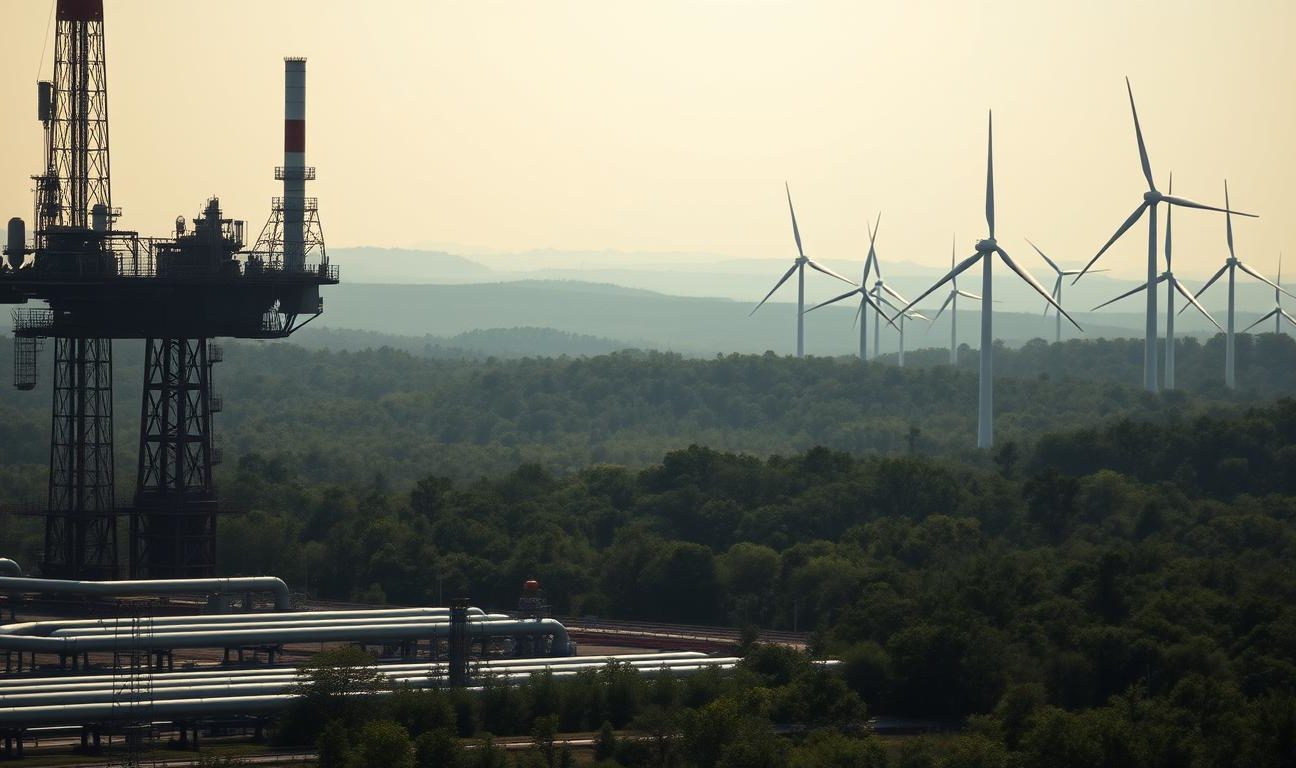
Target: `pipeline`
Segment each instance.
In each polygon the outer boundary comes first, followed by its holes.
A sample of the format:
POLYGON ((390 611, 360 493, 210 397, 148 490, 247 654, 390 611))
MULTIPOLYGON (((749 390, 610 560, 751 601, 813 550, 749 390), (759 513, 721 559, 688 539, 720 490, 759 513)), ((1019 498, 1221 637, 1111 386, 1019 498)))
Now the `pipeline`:
MULTIPOLYGON (((168 671, 150 671, 145 678, 152 687, 173 686, 297 679, 303 674, 296 665, 277 665, 269 667, 168 671)), ((657 665, 667 662, 711 659, 701 652, 683 651, 676 652, 636 653, 607 656, 576 656, 510 660, 483 661, 479 667, 485 671, 507 667, 511 669, 534 666, 555 669, 594 661, 657 665)), ((121 683, 121 676, 110 674, 76 674, 37 678, 31 677, 0 681, 0 695, 86 690, 91 690, 109 683, 121 683)), ((444 671, 442 663, 422 661, 418 662, 386 662, 374 665, 374 669, 388 678, 431 677, 444 671)))
MULTIPOLYGON (((271 687, 230 689, 247 692, 242 695, 220 695, 220 687, 212 687, 177 692, 177 698, 163 698, 139 702, 139 707, 147 709, 150 719, 179 719, 227 714, 248 715, 271 713, 291 704, 300 694, 295 691, 270 693, 271 687)), ((89 723, 121 715, 121 700, 88 701, 69 698, 34 705, 0 707, 0 724, 25 728, 40 725, 89 723)), ((681 678, 714 668, 724 671, 732 670, 740 660, 735 658, 705 658, 668 661, 639 668, 640 673, 649 676, 666 672, 681 678)), ((549 670, 557 678, 571 677, 588 670, 596 670, 619 657, 585 657, 588 661, 549 670)), ((425 689, 443 687, 442 681, 426 677, 418 677, 401 682, 401 689, 425 689)), ((501 664, 494 674, 499 678, 517 681, 532 673, 519 670, 509 670, 501 664)), ((391 691, 379 691, 374 695, 385 695, 391 691)), ((98 694, 91 698, 103 698, 98 694)))
MULTIPOLYGON (((740 661, 735 657, 714 658, 698 655, 682 658, 636 658, 628 661, 623 657, 572 657, 550 660, 525 660, 483 663, 479 670, 497 680, 521 681, 536 673, 549 672, 557 677, 568 673, 603 669, 611 660, 646 675, 656 674, 663 669, 673 671, 690 670, 707 665, 733 665, 740 661)), ((282 675, 239 675, 203 680, 172 680, 169 675, 156 675, 141 682, 140 701, 158 701, 200 697, 291 693, 309 679, 297 670, 286 670, 282 675)), ((129 693, 122 690, 119 679, 115 684, 111 681, 103 681, 78 688, 17 686, 0 688, 3 692, 3 703, 9 707, 22 707, 132 700, 129 693)), ((390 686, 419 689, 446 677, 446 664, 425 664, 411 670, 388 670, 383 666, 376 668, 390 686)))
POLYGON ((108 581, 80 581, 4 576, 0 578, 0 592, 21 593, 66 594, 86 596, 111 596, 192 593, 221 594, 256 592, 270 592, 274 595, 275 611, 287 611, 291 609, 290 595, 286 584, 280 578, 267 576, 248 577, 176 579, 108 581))
MULTIPOLYGON (((18 634, 0 635, 0 651, 18 651, 69 656, 80 653, 138 650, 171 650, 181 648, 222 648, 277 645, 311 642, 394 642, 448 637, 450 625, 447 621, 362 624, 328 624, 316 626, 262 627, 247 629, 212 628, 199 630, 156 633, 145 631, 130 634, 37 636, 18 634)), ((528 620, 499 620, 483 617, 469 623, 469 636, 474 639, 501 636, 552 636, 551 656, 566 656, 572 654, 572 645, 565 626, 552 619, 528 620)))
MULTIPOLYGON (((267 626, 303 621, 343 621, 357 619, 384 621, 390 619, 403 618, 409 620, 430 616, 447 617, 450 609, 442 607, 420 607, 415 608, 344 610, 246 614, 210 614, 146 617, 139 621, 155 631, 167 627, 190 624, 209 626, 251 623, 267 626)), ((59 629, 85 628, 90 629, 114 629, 133 625, 135 620, 116 617, 95 619, 57 619, 0 625, 0 634, 48 635, 59 629)), ((486 615, 480 608, 469 607, 469 617, 486 615)))

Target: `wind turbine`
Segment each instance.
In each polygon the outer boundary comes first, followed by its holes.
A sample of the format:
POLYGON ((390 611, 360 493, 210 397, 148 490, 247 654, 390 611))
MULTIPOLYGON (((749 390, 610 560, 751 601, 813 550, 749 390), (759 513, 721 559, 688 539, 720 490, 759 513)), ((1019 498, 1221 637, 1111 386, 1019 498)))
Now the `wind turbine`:
MULTIPOLYGON (((1167 207, 1166 214, 1165 249, 1166 271, 1156 278, 1155 284, 1167 283, 1166 336, 1164 385, 1166 390, 1173 390, 1176 386, 1175 341, 1174 320, 1176 315, 1174 307, 1174 296, 1176 291, 1180 294, 1218 329, 1223 330, 1211 315, 1179 281, 1174 275, 1172 269, 1172 215, 1173 207, 1167 207)), ((1096 310, 1144 290, 1150 289, 1151 285, 1146 283, 1093 308, 1096 310)), ((1171 175, 1170 190, 1172 191, 1173 180, 1171 175)))
MULTIPOLYGON (((864 311, 866 305, 871 306, 875 309, 875 324, 880 324, 879 318, 884 319, 894 326, 892 319, 882 312, 878 303, 866 287, 871 271, 877 267, 877 260, 875 248, 876 227, 869 227, 870 245, 865 264, 860 285, 848 292, 811 307, 806 313, 859 294, 860 302, 855 318, 860 327, 859 348, 859 359, 866 362, 869 358, 867 336, 868 320, 867 315, 864 311)), ((880 212, 877 222, 880 226, 880 212)))
POLYGON ((1273 317, 1275 322, 1274 334, 1282 334, 1282 320, 1286 319, 1291 325, 1296 326, 1296 320, 1282 308, 1280 296, 1282 255, 1280 253, 1278 264, 1278 274, 1274 293, 1275 301, 1275 308, 1242 331, 1245 333, 1271 317, 1273 317))
POLYGON ((796 356, 801 359, 804 355, 804 269, 807 265, 818 271, 852 285, 852 281, 816 263, 805 256, 794 210, 790 196, 790 189, 785 181, 785 189, 787 196, 793 231, 798 253, 794 263, 756 307, 749 313, 749 317, 757 311, 788 279, 795 272, 798 277, 797 330, 796 356))
MULTIPOLYGON (((1063 283, 1064 277, 1078 275, 1082 270, 1076 269, 1064 270, 1051 259, 1033 242, 1027 239, 1028 244, 1036 251, 1055 272, 1057 276, 1051 294, 1054 300, 1058 305, 1062 304, 1063 283)), ((1056 319, 1055 342, 1061 342, 1062 318, 1058 313, 1056 319)), ((1043 312, 1046 317, 1051 308, 1047 303, 1043 312)), ((1092 270, 1092 272, 1105 272, 1109 270, 1092 270)))
MULTIPOLYGON (((929 322, 928 329, 932 327, 943 311, 949 306, 951 313, 951 324, 950 365, 957 366, 957 300, 960 296, 975 300, 980 300, 980 296, 969 292, 960 290, 957 285, 957 278, 953 277, 951 281, 951 289, 945 300, 929 322)), ((955 265, 955 245, 952 241, 951 258, 951 270, 955 265)))
MULTIPOLYGON (((908 302, 900 294, 885 284, 881 271, 880 260, 877 255, 874 244, 880 224, 880 213, 879 213, 876 226, 870 230, 870 244, 869 261, 866 265, 864 281, 861 285, 871 294, 872 301, 870 305, 874 308, 873 351, 874 356, 880 355, 880 337, 881 319, 885 318, 885 314, 880 307, 884 304, 896 309, 895 304, 888 300, 888 296, 902 304, 908 302), (872 270, 876 276, 872 289, 867 289, 868 263, 872 265, 872 270)), ((863 304, 860 310, 863 315, 863 304)))
MULTIPOLYGON (((1157 205, 1162 202, 1183 207, 1221 212, 1225 209, 1205 205, 1183 198, 1162 194, 1156 188, 1132 93, 1132 87, 1126 77, 1127 88, 1136 135, 1142 171, 1148 186, 1141 203, 1075 278, 1074 285, 1107 250, 1147 212, 1151 213, 1148 219, 1149 225, 1147 271, 1147 284, 1153 284, 1157 277, 1157 205)), ((1158 387, 1157 364, 1157 304, 1156 291, 1148 290, 1146 302, 1144 361, 1144 386, 1147 391, 1156 392, 1158 387)))
POLYGON ((1236 387, 1235 370, 1235 274, 1238 269, 1284 293, 1291 294, 1249 267, 1236 258, 1231 220, 1232 211, 1229 201, 1228 184, 1225 180, 1226 214, 1226 230, 1229 255, 1222 267, 1194 294, 1194 298, 1199 297, 1222 276, 1227 272, 1228 276, 1228 294, 1226 326, 1225 384, 1230 390, 1236 387))
POLYGON ((898 345, 898 367, 903 367, 905 356, 904 332, 906 319, 927 320, 926 316, 916 311, 907 311, 903 310, 893 302, 883 297, 883 300, 886 305, 897 311, 896 317, 899 321, 897 328, 899 336, 898 345))
POLYGON ((903 311, 911 310, 914 305, 980 261, 982 265, 982 295, 978 435, 978 448, 990 448, 993 443, 993 397, 992 272, 993 256, 997 254, 1007 266, 1080 330, 1078 323, 1058 305, 1035 278, 1021 268, 995 240, 992 112, 988 124, 988 151, 986 197, 986 218, 990 237, 977 242, 975 253, 958 264, 947 274, 906 306, 903 311))

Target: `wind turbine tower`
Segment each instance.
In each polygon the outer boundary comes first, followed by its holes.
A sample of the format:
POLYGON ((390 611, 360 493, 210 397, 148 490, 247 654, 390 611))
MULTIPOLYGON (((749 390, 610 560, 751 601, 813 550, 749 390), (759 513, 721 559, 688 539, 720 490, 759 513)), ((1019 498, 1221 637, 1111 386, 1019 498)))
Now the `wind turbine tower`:
MULTIPOLYGON (((1176 389, 1175 334, 1174 320, 1176 315, 1174 304, 1175 291, 1179 293, 1208 320, 1218 329, 1222 330, 1216 321, 1174 275, 1172 269, 1172 215, 1173 207, 1167 207, 1166 214, 1165 257, 1167 266, 1166 271, 1157 278, 1156 283, 1166 282, 1167 286, 1166 332, 1164 387, 1167 391, 1176 389)), ((1155 284, 1145 283, 1094 308, 1096 310, 1144 290, 1154 290, 1155 284)), ((1170 185, 1171 192, 1173 183, 1171 176, 1170 185)))
POLYGON ((1280 288, 1281 281, 1282 256, 1280 253, 1278 264, 1278 273, 1274 295, 1275 306, 1271 311, 1246 328, 1243 332, 1247 332, 1272 317, 1275 323, 1274 334, 1282 334, 1282 322, 1285 318, 1291 325, 1296 326, 1296 319, 1286 312, 1281 304, 1280 291, 1285 292, 1280 288))
POLYGON ((1240 270, 1282 292, 1292 295, 1236 258, 1231 220, 1232 212, 1229 200, 1228 184, 1225 180, 1226 216, 1226 235, 1229 255, 1222 267, 1194 294, 1194 298, 1199 297, 1222 276, 1227 273, 1228 285, 1226 328, 1225 379, 1226 386, 1231 389, 1236 388, 1235 365, 1235 271, 1240 270))
MULTIPOLYGON (((859 324, 859 359, 865 363, 869 360, 868 343, 868 317, 865 306, 873 307, 875 311, 875 355, 876 353, 876 327, 884 320, 894 326, 894 322, 882 311, 879 303, 867 288, 868 279, 873 269, 879 269, 875 248, 877 226, 871 226, 869 230, 870 245, 860 285, 847 292, 811 307, 807 312, 844 300, 858 294, 860 301, 854 321, 859 324)), ((880 225, 880 212, 877 223, 880 225)))
MULTIPOLYGON (((1063 269, 1043 252, 1038 246, 1028 239, 1028 243, 1045 261, 1056 274, 1052 295, 1057 304, 1062 305, 1063 282, 1065 277, 1080 274, 1081 270, 1075 269, 1067 270, 1063 269)), ((1061 342, 1062 318, 1059 313, 1056 317, 1055 342, 1061 342)), ((1051 307, 1046 303, 1044 311, 1046 317, 1051 307)), ((1108 270, 1092 270, 1092 272, 1104 272, 1108 270)))
POLYGON ((994 181, 993 170, 993 127, 991 114, 988 123, 988 148, 986 196, 986 215, 989 237, 978 242, 975 253, 958 264, 952 270, 906 306, 901 312, 911 311, 914 305, 963 272, 980 262, 982 266, 982 296, 978 431, 978 448, 989 448, 993 446, 993 399, 992 266, 995 254, 1018 276, 1079 329, 1079 325, 1062 308, 1035 278, 1020 267, 998 243, 995 237, 994 181))
POLYGON ((790 189, 785 182, 785 188, 798 255, 793 264, 755 308, 749 313, 749 317, 757 311, 788 279, 795 272, 798 278, 797 324, 796 339, 796 356, 801 359, 804 355, 804 269, 807 265, 818 271, 852 285, 852 281, 813 261, 805 256, 794 210, 790 196, 790 189))
MULTIPOLYGON (((975 300, 980 300, 981 296, 959 289, 957 283, 957 276, 951 279, 951 289, 945 300, 929 322, 928 329, 930 329, 934 323, 948 306, 951 312, 950 357, 949 361, 951 366, 957 366, 957 351, 958 347, 957 334, 957 300, 960 296, 975 300)), ((951 249, 951 271, 955 265, 956 236, 951 249)))
MULTIPOLYGON (((1075 278, 1073 284, 1083 277, 1104 253, 1147 212, 1151 212, 1148 218, 1147 284, 1154 285, 1158 276, 1157 251, 1157 206, 1162 202, 1172 205, 1221 212, 1225 210, 1159 192, 1156 188, 1132 93, 1132 87, 1126 77, 1127 87, 1142 170, 1148 188, 1141 203, 1075 278)), ((1144 386, 1147 391, 1156 392, 1158 388, 1157 360, 1157 304, 1156 291, 1148 290, 1146 300, 1144 364, 1144 386)))

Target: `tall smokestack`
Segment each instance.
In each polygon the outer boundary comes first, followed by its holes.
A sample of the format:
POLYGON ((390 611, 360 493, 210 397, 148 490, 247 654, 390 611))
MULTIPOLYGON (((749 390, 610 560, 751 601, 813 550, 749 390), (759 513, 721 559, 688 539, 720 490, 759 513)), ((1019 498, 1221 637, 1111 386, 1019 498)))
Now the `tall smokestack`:
POLYGON ((312 175, 305 166, 305 58, 285 58, 285 105, 283 195, 283 255, 285 271, 301 271, 304 267, 304 237, 305 181, 312 175))

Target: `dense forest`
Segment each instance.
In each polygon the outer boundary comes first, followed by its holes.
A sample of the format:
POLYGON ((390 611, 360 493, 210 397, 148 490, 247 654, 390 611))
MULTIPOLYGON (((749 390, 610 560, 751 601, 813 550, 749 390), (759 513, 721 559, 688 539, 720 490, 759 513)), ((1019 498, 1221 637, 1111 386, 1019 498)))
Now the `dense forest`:
MULTIPOLYGON (((218 470, 218 480, 228 478, 238 457, 254 453, 285 462, 305 480, 365 483, 380 474, 395 487, 407 487, 431 472, 461 481, 497 476, 526 462, 563 475, 600 462, 642 467, 689 443, 759 455, 803 451, 818 446, 854 453, 947 455, 975 461, 976 352, 964 348, 958 367, 948 367, 943 350, 910 353, 904 370, 884 361, 865 365, 851 359, 734 355, 699 360, 663 353, 630 351, 583 358, 435 359, 387 348, 355 352, 307 350, 288 344, 230 343, 213 376, 226 407, 216 418, 217 442, 229 462, 218 470)), ((997 351, 997 435, 1027 446, 1045 432, 1092 426, 1096 421, 1128 417, 1166 423, 1296 393, 1296 341, 1285 335, 1239 336, 1237 393, 1222 386, 1222 339, 1179 341, 1179 391, 1151 397, 1140 389, 1142 343, 1136 340, 1031 344, 997 351)), ((48 449, 50 399, 47 380, 34 393, 0 389, 0 497, 36 500, 43 492, 48 449)), ((119 495, 131 493, 139 424, 139 344, 118 344, 116 360, 116 435, 119 495)), ((0 367, 11 360, 10 341, 0 342, 0 367)))
MULTIPOLYGON (((285 465, 253 456, 242 460, 228 494, 256 511, 224 525, 222 548, 228 572, 273 570, 317 594, 401 602, 434 602, 440 594, 470 594, 481 604, 507 608, 524 578, 538 577, 561 612, 814 630, 814 653, 845 659, 844 684, 827 707, 933 719, 963 730, 917 765, 1289 765, 1296 752, 1296 657, 1291 642, 1296 621, 1296 485, 1291 470, 1296 438, 1296 402, 1286 400, 1225 417, 1201 417, 1166 426, 1131 420, 1049 436, 1030 451, 1004 442, 986 467, 926 456, 856 457, 822 448, 765 459, 690 446, 641 471, 603 465, 558 478, 531 464, 500 477, 461 484, 431 475, 406 492, 375 485, 356 488, 301 482, 285 465)), ((673 738, 686 740, 688 719, 764 688, 766 722, 777 722, 791 673, 778 683, 741 681, 678 712, 673 738)), ((622 755, 634 765, 796 765, 796 748, 772 762, 723 762, 724 750, 707 761, 681 755, 675 764, 622 755)), ((506 728, 482 725, 480 713, 448 724, 466 732, 525 733, 526 716, 506 728)))

